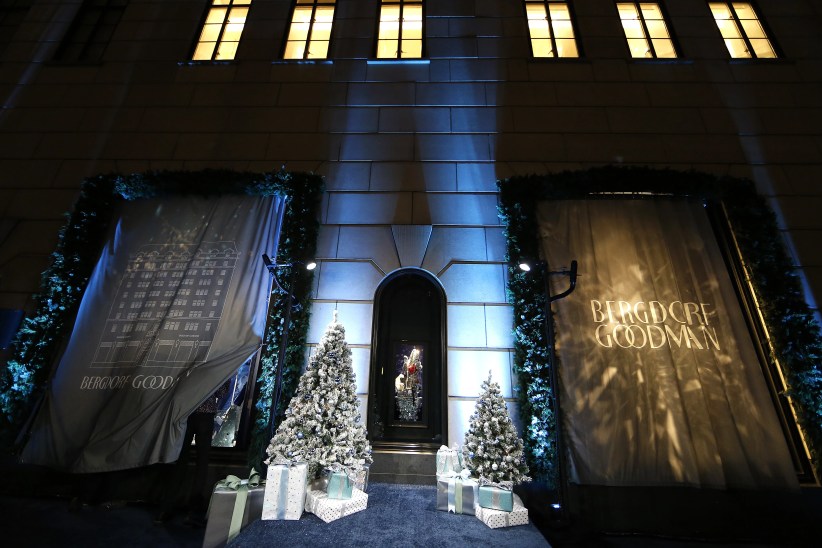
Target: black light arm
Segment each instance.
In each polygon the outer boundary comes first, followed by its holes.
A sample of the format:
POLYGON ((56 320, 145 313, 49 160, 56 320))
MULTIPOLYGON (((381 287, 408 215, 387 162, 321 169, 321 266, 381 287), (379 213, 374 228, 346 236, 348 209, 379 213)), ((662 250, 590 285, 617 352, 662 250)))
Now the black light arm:
POLYGON ((272 276, 275 285, 280 293, 288 293, 288 290, 285 289, 280 282, 277 276, 277 267, 288 267, 300 265, 304 266, 306 270, 310 271, 316 269, 317 264, 314 260, 305 261, 295 261, 288 263, 277 263, 273 261, 267 253, 262 253, 262 259, 265 267, 272 276))
POLYGON ((569 288, 566 290, 558 294, 549 296, 549 302, 554 302, 570 295, 575 289, 576 285, 578 264, 576 260, 572 260, 571 263, 570 270, 565 270, 553 272, 549 272, 548 274, 569 274, 569 288))

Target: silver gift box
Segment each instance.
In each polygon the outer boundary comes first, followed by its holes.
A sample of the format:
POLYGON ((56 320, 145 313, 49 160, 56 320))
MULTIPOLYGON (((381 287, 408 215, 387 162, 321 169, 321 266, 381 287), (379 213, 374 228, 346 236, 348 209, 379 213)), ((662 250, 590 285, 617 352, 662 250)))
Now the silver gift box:
POLYGON ((477 493, 478 485, 475 480, 469 479, 438 477, 437 482, 437 510, 446 511, 453 511, 459 514, 475 515, 474 507, 477 493), (456 504, 457 496, 456 489, 460 489, 461 495, 461 507, 457 508, 456 504))
MULTIPOLYGON (((225 546, 228 541, 228 537, 231 520, 238 491, 225 488, 218 488, 213 492, 209 508, 208 519, 202 548, 216 548, 225 546)), ((241 530, 253 521, 261 519, 265 489, 264 484, 257 487, 249 488, 242 521, 241 530)))

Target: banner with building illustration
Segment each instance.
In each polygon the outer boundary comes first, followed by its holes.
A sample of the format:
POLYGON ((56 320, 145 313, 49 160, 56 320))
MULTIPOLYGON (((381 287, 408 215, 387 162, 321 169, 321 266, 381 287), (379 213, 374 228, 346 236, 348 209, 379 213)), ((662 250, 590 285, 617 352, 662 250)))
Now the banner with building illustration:
POLYGON ((264 329, 270 280, 260 254, 275 256, 283 206, 281 198, 232 195, 216 198, 184 197, 123 203, 84 295, 68 346, 57 368, 21 460, 76 472, 108 471, 176 460, 181 449, 187 416, 228 379, 259 347, 264 329))
MULTIPOLYGON (((553 304, 556 329, 561 411, 571 481, 583 484, 622 486, 691 486, 717 488, 797 487, 796 474, 748 328, 703 205, 675 200, 625 200, 550 201, 538 205, 541 246, 551 269, 558 270, 577 259, 579 276, 576 292, 553 304)), ((552 292, 560 292, 567 279, 555 275, 552 292)))

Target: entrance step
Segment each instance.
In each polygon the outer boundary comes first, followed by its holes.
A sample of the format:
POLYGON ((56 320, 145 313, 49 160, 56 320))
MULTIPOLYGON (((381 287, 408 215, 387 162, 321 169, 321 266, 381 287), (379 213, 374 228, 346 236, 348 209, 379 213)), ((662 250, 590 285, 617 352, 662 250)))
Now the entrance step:
POLYGON ((394 450, 389 451, 381 450, 373 450, 373 462, 370 468, 369 482, 389 483, 423 485, 436 485, 436 452, 406 452, 394 450))

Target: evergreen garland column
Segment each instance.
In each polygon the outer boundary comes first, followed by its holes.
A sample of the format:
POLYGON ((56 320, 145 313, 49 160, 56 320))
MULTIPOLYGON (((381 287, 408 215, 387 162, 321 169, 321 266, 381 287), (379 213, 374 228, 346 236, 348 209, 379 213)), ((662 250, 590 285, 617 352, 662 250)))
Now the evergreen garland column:
POLYGON ((34 314, 25 319, 12 344, 6 368, 0 374, 0 407, 2 414, 0 421, 0 445, 10 447, 19 430, 34 410, 35 401, 44 391, 54 363, 58 358, 57 351, 63 339, 68 333, 107 232, 117 197, 113 193, 115 178, 108 175, 85 179, 72 212, 66 215, 67 221, 59 233, 57 246, 51 257, 51 262, 41 277, 40 291, 36 298, 37 304, 34 314))
MULTIPOLYGON (((277 364, 279 346, 285 326, 285 312, 288 296, 273 289, 266 331, 264 338, 258 378, 258 394, 255 404, 256 415, 248 455, 248 463, 258 469, 262 467, 261 458, 268 441, 268 428, 277 368, 283 366, 280 405, 275 412, 275 423, 282 420, 286 404, 295 392, 304 362, 304 350, 309 326, 310 312, 309 299, 314 272, 297 266, 278 268, 278 277, 284 284, 284 289, 293 291, 294 301, 301 305, 291 312, 289 326, 289 335, 284 364, 277 364)), ((320 177, 307 174, 290 174, 281 172, 269 175, 255 189, 255 193, 266 194, 276 192, 282 193, 290 197, 285 213, 276 263, 284 265, 314 258, 319 227, 317 213, 324 184, 320 177)))

